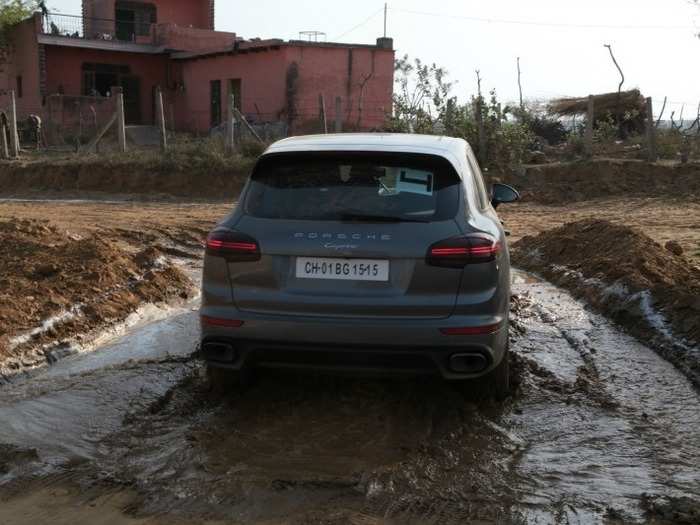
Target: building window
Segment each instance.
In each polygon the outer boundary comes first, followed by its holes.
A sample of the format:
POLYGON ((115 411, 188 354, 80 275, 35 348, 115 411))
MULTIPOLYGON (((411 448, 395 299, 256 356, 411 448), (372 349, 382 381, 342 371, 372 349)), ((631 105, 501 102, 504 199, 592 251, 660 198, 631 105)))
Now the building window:
POLYGON ((215 127, 221 124, 222 118, 222 102, 221 97, 222 93, 221 86, 221 80, 212 80, 210 83, 210 97, 211 119, 211 128, 215 127))
POLYGON ((17 98, 22 98, 23 96, 23 80, 22 76, 17 76, 16 79, 16 92, 17 98))

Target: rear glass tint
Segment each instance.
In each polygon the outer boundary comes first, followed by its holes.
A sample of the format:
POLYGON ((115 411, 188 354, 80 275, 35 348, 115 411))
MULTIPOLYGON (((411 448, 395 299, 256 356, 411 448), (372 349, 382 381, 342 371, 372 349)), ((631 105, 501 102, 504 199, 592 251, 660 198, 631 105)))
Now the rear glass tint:
POLYGON ((449 162, 441 157, 409 154, 343 153, 272 154, 262 158, 254 170, 244 204, 246 212, 254 217, 290 220, 343 220, 353 216, 369 218, 373 216, 400 221, 436 221, 454 218, 459 204, 459 177, 449 162))

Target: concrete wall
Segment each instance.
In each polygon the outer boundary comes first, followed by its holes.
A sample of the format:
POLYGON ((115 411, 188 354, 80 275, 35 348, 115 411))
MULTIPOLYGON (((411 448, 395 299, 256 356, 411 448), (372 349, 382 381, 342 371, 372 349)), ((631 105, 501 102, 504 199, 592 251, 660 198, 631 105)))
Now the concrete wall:
POLYGON ((36 36, 41 26, 41 18, 39 14, 17 25, 11 32, 11 46, 5 62, 0 65, 0 108, 5 108, 9 103, 9 90, 17 90, 17 77, 22 76, 22 98, 17 98, 18 118, 24 118, 31 114, 41 114, 42 109, 41 76, 39 54, 39 47, 36 36))
POLYGON ((168 57, 161 55, 152 55, 51 46, 45 46, 46 52, 46 78, 48 94, 62 93, 66 95, 77 96, 82 95, 82 65, 87 62, 120 65, 128 65, 131 70, 131 74, 140 78, 140 85, 141 112, 144 122, 150 122, 153 114, 152 90, 159 85, 163 87, 167 86, 168 72, 168 57))
POLYGON ((371 48, 321 47, 301 46, 283 46, 277 49, 199 58, 180 62, 179 73, 184 89, 176 96, 178 128, 207 132, 210 124, 210 80, 222 80, 222 115, 226 115, 228 99, 228 79, 239 78, 242 82, 242 112, 252 121, 265 122, 290 121, 292 133, 318 132, 319 94, 324 94, 330 129, 335 118, 335 97, 341 97, 344 130, 369 130, 381 127, 392 106, 394 51, 371 48), (288 72, 295 66, 298 72, 298 78, 289 94, 287 87, 288 72), (288 113, 289 95, 293 98, 294 115, 288 113))

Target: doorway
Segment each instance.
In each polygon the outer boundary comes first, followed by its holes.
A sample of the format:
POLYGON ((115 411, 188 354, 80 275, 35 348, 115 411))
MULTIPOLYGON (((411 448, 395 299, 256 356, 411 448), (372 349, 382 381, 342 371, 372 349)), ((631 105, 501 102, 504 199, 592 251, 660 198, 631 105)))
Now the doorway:
POLYGON ((116 19, 115 24, 116 39, 122 41, 131 41, 135 40, 135 25, 136 19, 134 11, 125 9, 116 9, 115 16, 116 19))

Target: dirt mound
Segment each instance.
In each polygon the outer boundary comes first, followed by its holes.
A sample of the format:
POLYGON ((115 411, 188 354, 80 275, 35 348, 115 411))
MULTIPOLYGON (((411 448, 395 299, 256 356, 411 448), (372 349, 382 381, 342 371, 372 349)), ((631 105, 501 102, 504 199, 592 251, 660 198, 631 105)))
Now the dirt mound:
POLYGON ((522 173, 495 174, 491 179, 511 184, 520 191, 524 201, 537 202, 545 204, 560 204, 623 195, 629 197, 640 197, 659 196, 689 200, 700 200, 700 164, 692 163, 684 165, 678 164, 649 163, 635 160, 603 160, 527 166, 522 173))
POLYGON ((3 247, 3 255, 0 259, 0 364, 11 369, 38 364, 48 358, 38 348, 51 342, 83 333, 105 324, 123 320, 143 302, 157 303, 188 294, 191 286, 188 278, 179 270, 173 267, 155 250, 150 249, 141 253, 131 254, 97 234, 82 238, 71 235, 52 226, 47 222, 24 220, 0 221, 0 242, 3 247))
POLYGON ((80 196, 105 194, 116 195, 136 195, 154 200, 161 200, 170 197, 185 197, 198 199, 229 200, 236 199, 254 163, 254 158, 215 164, 199 162, 195 160, 179 159, 177 163, 167 159, 145 158, 105 159, 97 158, 58 160, 23 163, 6 163, 0 170, 0 194, 4 197, 28 197, 38 194, 54 193, 65 196, 80 196))
POLYGON ((631 228, 601 220, 583 220, 544 232, 535 237, 524 237, 513 246, 513 260, 516 265, 542 274, 555 283, 571 289, 575 294, 585 297, 591 304, 641 337, 654 339, 663 350, 665 356, 688 373, 700 386, 700 357, 696 347, 700 341, 700 269, 689 262, 676 250, 664 247, 647 236, 631 228))

